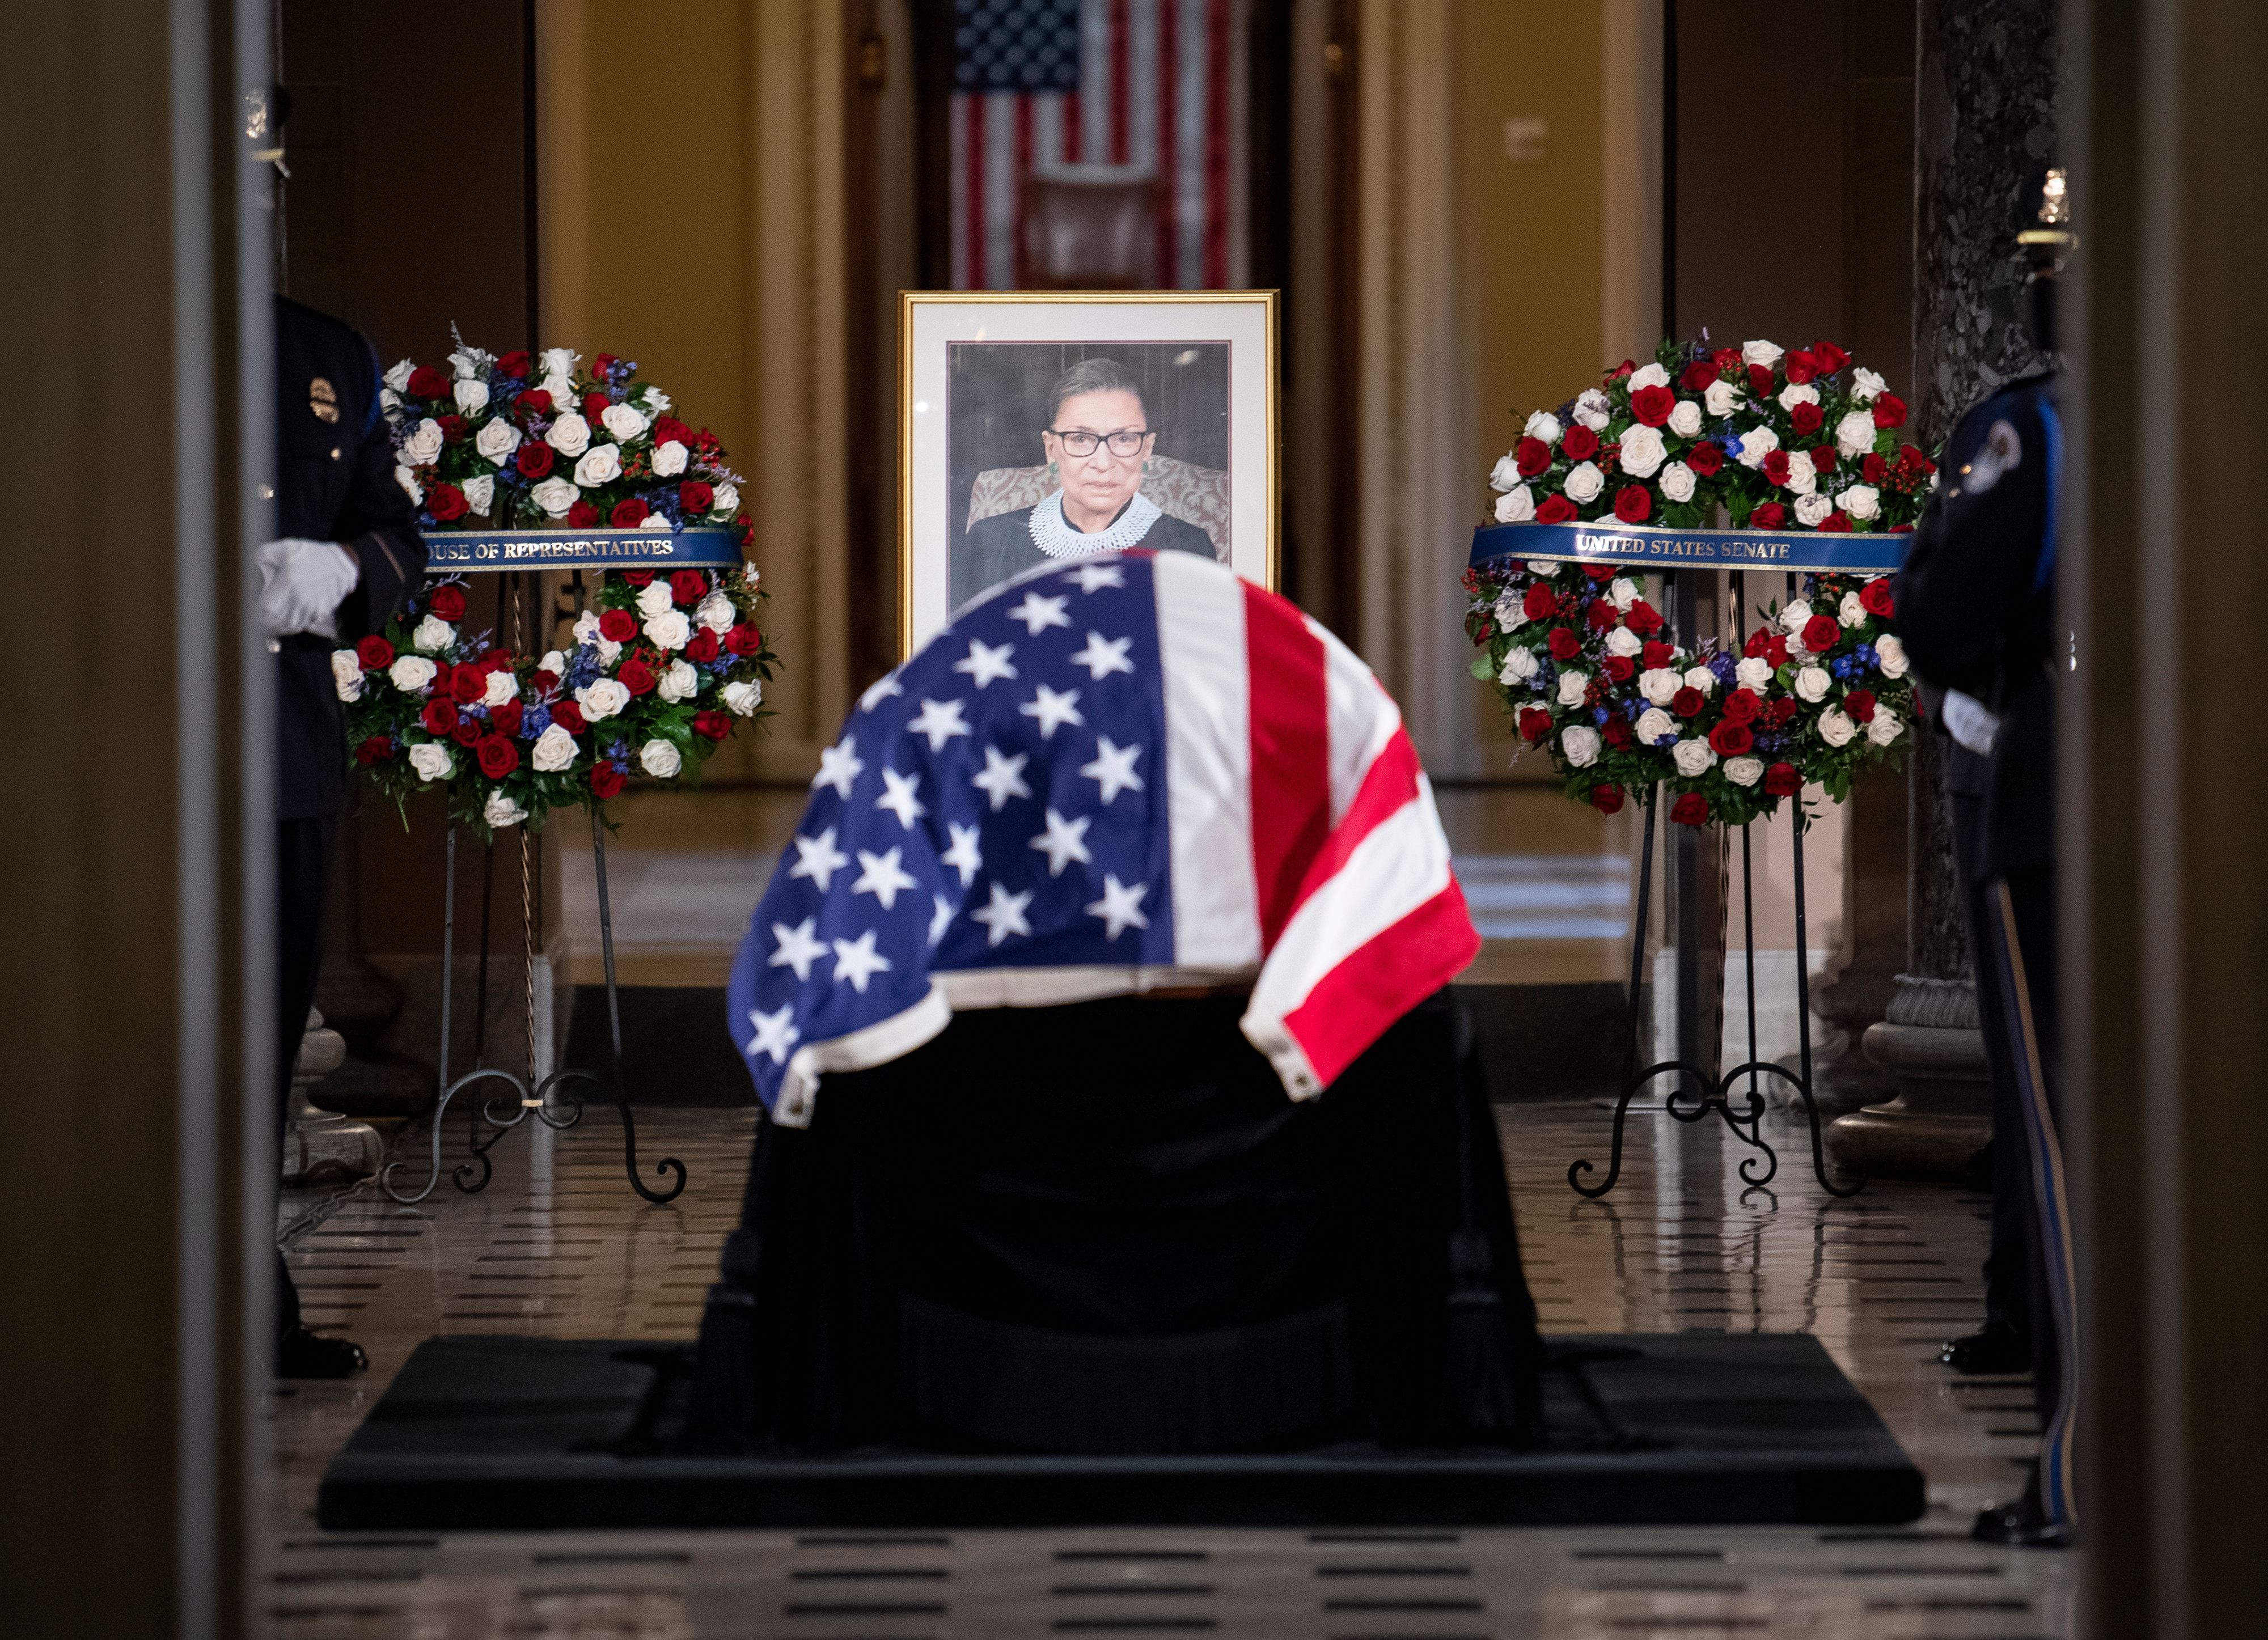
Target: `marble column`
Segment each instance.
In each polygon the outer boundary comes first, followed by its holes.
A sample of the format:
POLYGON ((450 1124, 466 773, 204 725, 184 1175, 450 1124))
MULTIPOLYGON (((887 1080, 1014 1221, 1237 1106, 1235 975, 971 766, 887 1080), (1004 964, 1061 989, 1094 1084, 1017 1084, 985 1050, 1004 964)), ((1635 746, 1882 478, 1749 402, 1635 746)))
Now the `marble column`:
MULTIPOLYGON (((1934 449, 1968 407, 2043 363, 2027 328, 2024 286, 2028 265, 2015 240, 2036 208, 2038 187, 2054 149, 2057 39, 2055 0, 1920 0, 1917 12, 1913 439, 1934 449)), ((1989 1077, 1977 1019, 1972 961, 1936 759, 1925 739, 1914 747, 1910 791, 1908 958, 1883 1021, 1867 1031, 1865 1052, 1897 1080, 1897 1097, 1837 1120, 1829 1136, 1837 1158, 1876 1173, 1960 1180, 1990 1133, 1989 1077)))

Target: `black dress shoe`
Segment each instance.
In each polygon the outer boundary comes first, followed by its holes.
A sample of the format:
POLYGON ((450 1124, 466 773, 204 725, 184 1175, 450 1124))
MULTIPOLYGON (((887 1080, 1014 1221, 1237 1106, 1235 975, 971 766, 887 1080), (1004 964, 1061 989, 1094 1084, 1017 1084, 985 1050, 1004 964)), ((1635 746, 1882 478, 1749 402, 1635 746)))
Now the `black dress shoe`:
POLYGON ((2030 1343, 2014 1328, 2001 1323, 1990 1323, 1979 1333, 1946 1342, 1940 1353, 1940 1361, 1964 1375, 2001 1375, 2029 1372, 2032 1367, 2030 1343))
POLYGON ((1970 1534, 1977 1541, 2012 1547, 2064 1548, 2071 1546, 2072 1539, 2067 1524, 2046 1522, 2036 1504, 2028 1498, 2009 1504, 1990 1507, 1979 1512, 1970 1534))
POLYGON ((276 1353, 276 1373, 278 1378, 301 1379, 338 1379, 367 1368, 367 1357, 361 1347, 348 1340, 320 1336, 299 1324, 280 1336, 276 1353))

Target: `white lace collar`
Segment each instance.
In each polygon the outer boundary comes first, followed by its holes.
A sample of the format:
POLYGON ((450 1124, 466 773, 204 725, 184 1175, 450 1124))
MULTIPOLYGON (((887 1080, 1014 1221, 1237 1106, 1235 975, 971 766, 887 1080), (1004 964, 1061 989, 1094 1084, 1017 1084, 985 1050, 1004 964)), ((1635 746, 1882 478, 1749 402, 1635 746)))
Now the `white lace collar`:
POLYGON ((1063 513, 1063 493, 1059 489, 1031 511, 1028 527, 1033 541, 1042 552, 1057 559, 1080 558, 1134 547, 1141 541, 1162 512, 1159 506, 1138 490, 1113 523, 1098 532, 1084 533, 1069 525, 1063 513))

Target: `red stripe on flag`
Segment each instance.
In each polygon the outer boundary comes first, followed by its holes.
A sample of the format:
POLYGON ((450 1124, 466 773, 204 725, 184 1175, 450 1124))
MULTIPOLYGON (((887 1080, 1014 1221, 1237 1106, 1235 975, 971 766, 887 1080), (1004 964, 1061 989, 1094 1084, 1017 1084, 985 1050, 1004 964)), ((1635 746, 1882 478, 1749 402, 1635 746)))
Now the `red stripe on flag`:
POLYGON ((1298 1008, 1287 1014, 1283 1025, 1307 1055, 1310 1067, 1326 1087, 1407 1011, 1469 967, 1481 945, 1454 877, 1443 891, 1366 942, 1322 978, 1298 1008))
POLYGON ((1233 63, 1229 26, 1230 0, 1210 0, 1208 11, 1206 137, 1206 219, 1204 263, 1205 288, 1224 289, 1228 282, 1228 240, 1231 85, 1229 82, 1233 63))
POLYGON ((1080 162, 1083 129, 1080 94, 1076 89, 1064 94, 1062 119, 1062 160, 1068 165, 1080 162))
POLYGON ((985 193, 986 151, 985 126, 986 99, 981 93, 966 95, 967 132, 964 148, 967 161, 965 215, 967 289, 976 290, 987 289, 985 193))
POLYGON ((1166 290, 1181 287, 1178 234, 1177 110, 1179 83, 1178 0, 1160 0, 1157 11, 1158 40, 1158 86, 1156 174, 1160 181, 1157 197, 1158 214, 1156 285, 1166 290))
POLYGON ((1128 164, 1130 155, 1130 48, 1129 0, 1110 0, 1111 53, 1109 86, 1110 145, 1109 163, 1119 165, 1128 164))
POLYGON ((1249 688, 1249 790, 1252 843, 1263 952, 1271 948, 1299 903, 1313 863, 1330 833, 1329 736, 1324 650, 1294 607, 1248 584, 1243 587, 1249 688))
POLYGON ((1354 849, 1379 827, 1417 798, 1421 765, 1405 732, 1398 727, 1366 771, 1348 811, 1311 860, 1290 908, 1293 913, 1344 867, 1354 849))
POLYGON ((1021 285, 1025 251, 1025 179, 1032 174, 1034 143, 1034 99, 1028 94, 1019 94, 1015 99, 1014 144, 1014 180, 1015 195, 1012 207, 1012 249, 1016 284, 1021 285))

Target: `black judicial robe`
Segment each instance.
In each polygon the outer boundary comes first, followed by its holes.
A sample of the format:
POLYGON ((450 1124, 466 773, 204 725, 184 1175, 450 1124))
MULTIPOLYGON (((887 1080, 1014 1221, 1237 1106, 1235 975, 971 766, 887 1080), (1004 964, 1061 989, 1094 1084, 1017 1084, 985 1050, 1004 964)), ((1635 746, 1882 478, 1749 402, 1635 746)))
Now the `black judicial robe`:
MULTIPOLYGON (((1034 507, 982 518, 971 526, 950 554, 949 597, 954 609, 992 587, 1040 564, 1056 561, 1041 550, 1033 539, 1029 526, 1034 507)), ((1148 549, 1187 551, 1214 560, 1218 557, 1211 538, 1201 528, 1171 514, 1161 512, 1137 546, 1148 549)))

